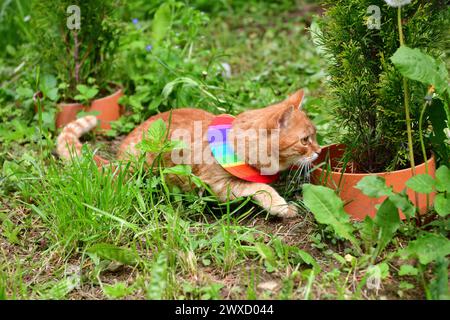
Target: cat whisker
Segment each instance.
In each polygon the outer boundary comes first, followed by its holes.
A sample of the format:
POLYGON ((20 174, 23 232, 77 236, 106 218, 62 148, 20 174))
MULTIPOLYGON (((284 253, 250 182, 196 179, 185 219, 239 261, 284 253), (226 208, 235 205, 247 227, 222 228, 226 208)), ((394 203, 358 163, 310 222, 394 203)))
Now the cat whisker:
POLYGON ((305 160, 306 159, 301 159, 298 163, 299 168, 296 172, 297 176, 293 178, 297 184, 301 183, 303 178, 304 182, 310 182, 310 171, 312 167, 312 161, 309 161, 309 159, 305 160))
POLYGON ((300 184, 303 176, 305 174, 305 170, 307 163, 303 161, 299 161, 298 164, 298 168, 295 173, 296 175, 293 177, 292 182, 295 182, 296 185, 300 184))
POLYGON ((294 184, 293 188, 294 187, 295 189, 295 185, 297 185, 299 180, 298 177, 300 177, 304 167, 304 164, 300 162, 297 162, 295 165, 291 166, 290 170, 289 171, 288 177, 289 183, 288 181, 287 189, 290 190, 292 185, 294 184), (291 173, 293 173, 293 174, 291 177, 291 173))
POLYGON ((300 184, 304 175, 306 171, 307 163, 303 163, 302 166, 302 168, 297 178, 297 184, 300 184))
POLYGON ((310 172, 312 167, 312 163, 310 161, 307 165, 305 172, 305 182, 309 183, 310 181, 310 172))

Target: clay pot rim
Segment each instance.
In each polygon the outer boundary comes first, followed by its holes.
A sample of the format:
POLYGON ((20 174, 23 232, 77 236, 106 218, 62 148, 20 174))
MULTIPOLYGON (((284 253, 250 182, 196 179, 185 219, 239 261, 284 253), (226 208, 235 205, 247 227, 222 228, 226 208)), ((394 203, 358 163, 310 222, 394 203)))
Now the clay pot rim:
POLYGON ((110 99, 118 95, 122 95, 123 91, 123 88, 122 87, 118 87, 116 91, 109 95, 101 98, 95 99, 91 102, 96 101, 101 101, 105 100, 110 99))
POLYGON ((61 107, 74 107, 81 106, 81 107, 84 106, 80 103, 68 103, 63 102, 56 104, 61 107))
MULTIPOLYGON (((123 91, 123 87, 118 87, 116 91, 112 93, 107 96, 96 99, 93 99, 91 103, 95 101, 100 101, 110 99, 115 96, 118 95, 122 95, 123 91)), ((82 104, 77 102, 71 103, 70 103, 61 102, 56 105, 63 107, 68 107, 83 106, 82 104)))
MULTIPOLYGON (((410 166, 409 168, 391 171, 376 172, 370 173, 350 173, 342 172, 331 170, 331 174, 339 175, 343 175, 351 177, 360 177, 372 175, 383 175, 399 173, 400 173, 413 170, 410 166)), ((327 145, 322 147, 322 152, 324 152, 324 149, 328 149, 334 146, 338 146, 337 147, 341 146, 346 147, 345 144, 335 143, 333 144, 327 145)), ((431 151, 431 157, 426 161, 427 165, 435 161, 435 157, 433 153, 431 151)), ((313 170, 317 170, 319 172, 327 171, 328 170, 321 168, 323 167, 317 167, 317 168, 313 170)), ((420 164, 415 166, 416 168, 420 167, 420 168, 425 166, 425 161, 424 162, 420 164)), ((323 161, 317 164, 315 165, 317 165, 323 162, 323 161)))

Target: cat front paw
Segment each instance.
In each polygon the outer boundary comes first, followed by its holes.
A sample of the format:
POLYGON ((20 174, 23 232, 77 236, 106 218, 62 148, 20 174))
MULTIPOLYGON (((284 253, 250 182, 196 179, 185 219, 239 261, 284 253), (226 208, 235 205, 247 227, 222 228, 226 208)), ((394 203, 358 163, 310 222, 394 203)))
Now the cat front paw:
POLYGON ((282 217, 280 218, 285 218, 289 219, 297 217, 298 213, 298 210, 296 206, 294 205, 285 205, 282 207, 276 209, 278 210, 272 210, 275 216, 282 217))

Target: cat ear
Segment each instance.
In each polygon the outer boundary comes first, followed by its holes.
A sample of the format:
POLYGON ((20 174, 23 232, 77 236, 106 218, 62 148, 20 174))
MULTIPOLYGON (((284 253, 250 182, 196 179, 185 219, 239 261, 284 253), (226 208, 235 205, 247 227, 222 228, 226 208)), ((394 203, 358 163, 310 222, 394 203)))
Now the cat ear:
POLYGON ((295 107, 291 105, 289 107, 285 108, 281 114, 278 119, 277 126, 279 128, 284 128, 288 126, 289 122, 290 119, 294 111, 295 107))
POLYGON ((296 108, 301 109, 303 100, 304 100, 304 90, 302 89, 300 89, 293 94, 289 96, 286 100, 287 104, 292 105, 296 108))

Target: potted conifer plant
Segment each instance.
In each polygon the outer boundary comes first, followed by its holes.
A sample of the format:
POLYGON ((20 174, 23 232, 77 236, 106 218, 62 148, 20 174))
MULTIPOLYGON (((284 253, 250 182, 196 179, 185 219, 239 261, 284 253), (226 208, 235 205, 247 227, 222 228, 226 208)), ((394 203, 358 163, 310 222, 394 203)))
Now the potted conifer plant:
POLYGON ((80 111, 96 113, 102 129, 110 129, 110 121, 117 120, 120 115, 120 107, 118 101, 122 94, 121 86, 114 82, 114 56, 118 43, 121 29, 118 21, 114 16, 114 11, 120 1, 112 0, 105 1, 99 0, 84 1, 80 0, 33 0, 32 9, 35 34, 37 58, 42 72, 55 75, 59 81, 58 92, 58 111, 56 115, 56 126, 60 127, 75 119, 80 111))
MULTIPOLYGON (((433 91, 429 84, 405 79, 392 59, 398 48, 407 45, 412 48, 417 48, 434 58, 443 57, 446 41, 446 33, 450 26, 450 12, 444 1, 398 0, 326 0, 326 11, 319 24, 318 40, 329 62, 330 88, 335 102, 334 119, 344 127, 338 144, 325 147, 316 163, 323 166, 313 172, 313 181, 335 188, 346 204, 345 210, 355 219, 362 220, 367 215, 374 216, 376 212, 375 205, 383 202, 384 196, 376 199, 368 197, 355 187, 365 176, 374 174, 383 177, 396 192, 405 191, 420 212, 426 211, 433 195, 418 194, 406 188, 405 184, 412 176, 427 173, 434 175, 436 158, 432 151, 433 139, 430 113, 422 114, 424 101, 433 91), (376 14, 378 27, 369 26, 371 14, 376 14)), ((438 153, 439 161, 448 161, 448 155, 438 153)))

